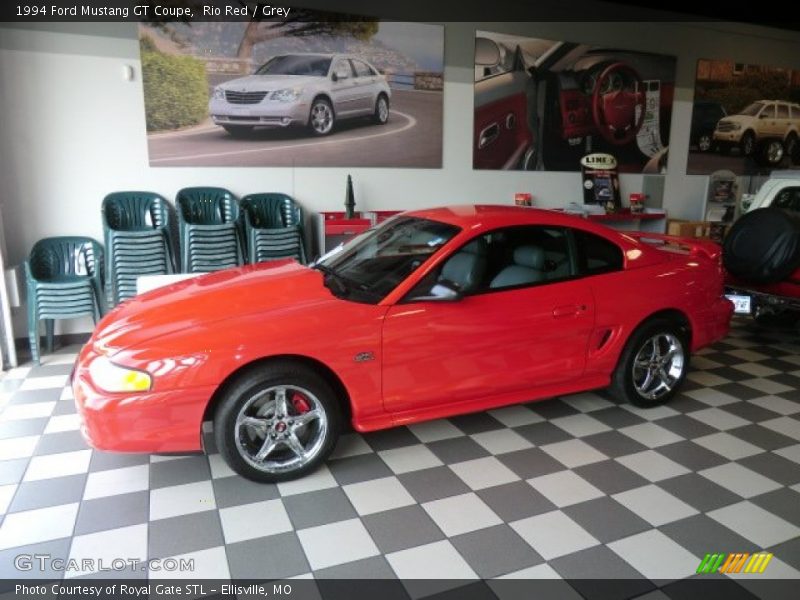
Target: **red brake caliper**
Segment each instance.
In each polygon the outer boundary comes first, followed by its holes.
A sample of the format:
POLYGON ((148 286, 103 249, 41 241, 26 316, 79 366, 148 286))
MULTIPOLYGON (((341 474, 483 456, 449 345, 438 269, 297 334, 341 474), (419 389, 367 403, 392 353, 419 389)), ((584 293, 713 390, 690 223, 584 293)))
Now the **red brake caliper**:
POLYGON ((291 401, 294 407, 298 414, 303 414, 308 412, 311 408, 309 403, 305 396, 299 392, 295 392, 292 396, 291 401))

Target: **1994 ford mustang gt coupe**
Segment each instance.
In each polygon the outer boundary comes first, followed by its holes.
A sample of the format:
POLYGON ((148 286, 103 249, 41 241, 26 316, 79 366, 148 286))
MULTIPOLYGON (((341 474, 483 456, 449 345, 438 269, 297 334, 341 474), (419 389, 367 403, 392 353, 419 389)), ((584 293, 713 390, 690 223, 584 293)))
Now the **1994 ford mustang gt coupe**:
POLYGON ((345 419, 362 432, 608 386, 617 397, 644 407, 668 401, 686 376, 690 352, 722 338, 728 331, 733 305, 724 298, 719 248, 713 243, 646 234, 623 234, 559 212, 512 207, 464 206, 415 211, 394 217, 307 268, 291 261, 254 265, 210 274, 141 295, 113 310, 99 325, 79 357, 73 379, 74 393, 88 443, 104 451, 179 452, 202 450, 202 422, 213 419, 217 447, 232 469, 253 480, 278 481, 298 477, 316 468, 332 450, 345 419))

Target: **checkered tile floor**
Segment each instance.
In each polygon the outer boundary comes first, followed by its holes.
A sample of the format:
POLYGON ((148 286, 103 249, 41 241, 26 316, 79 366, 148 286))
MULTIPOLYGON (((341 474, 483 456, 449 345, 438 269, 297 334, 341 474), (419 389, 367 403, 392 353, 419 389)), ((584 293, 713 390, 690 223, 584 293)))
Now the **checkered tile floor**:
MULTIPOLYGON (((0 383, 0 513, 0 577, 60 577, 59 572, 16 572, 13 556, 43 552, 60 558, 195 558, 194 578, 368 577, 373 578, 620 578, 628 581, 628 597, 651 589, 647 579, 680 579, 692 576, 705 552, 772 551, 775 556, 763 577, 800 578, 800 337, 761 329, 741 321, 725 341, 697 355, 683 391, 670 405, 646 411, 615 403, 600 391, 368 434, 346 433, 329 463, 310 477, 280 485, 257 485, 234 475, 217 455, 181 457, 115 455, 92 451, 82 442, 70 390, 64 388, 77 347, 45 356, 43 366, 15 368, 0 383)), ((149 576, 140 570, 124 576, 149 576)))

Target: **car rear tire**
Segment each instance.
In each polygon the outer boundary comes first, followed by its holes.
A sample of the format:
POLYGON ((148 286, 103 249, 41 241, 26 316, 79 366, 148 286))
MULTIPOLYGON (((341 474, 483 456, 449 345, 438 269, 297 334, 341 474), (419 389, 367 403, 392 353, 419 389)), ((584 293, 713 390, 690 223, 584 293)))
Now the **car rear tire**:
POLYGON ((214 432, 217 448, 229 467, 244 477, 257 482, 279 482, 298 478, 316 469, 328 456, 335 446, 341 428, 341 412, 336 394, 326 380, 307 367, 291 362, 277 362, 245 372, 227 387, 214 415, 214 432))
POLYGON ((384 125, 389 121, 389 103, 387 98, 384 94, 380 94, 377 99, 376 102, 373 115, 373 120, 375 124, 384 125))
POLYGON ((782 141, 777 139, 772 139, 762 143, 758 149, 757 157, 757 161, 760 165, 770 167, 776 167, 782 162, 785 155, 785 149, 782 141))
POLYGON ((308 125, 311 132, 317 136, 324 136, 330 134, 334 127, 335 123, 335 115, 331 103, 327 100, 323 98, 316 98, 312 104, 309 115, 308 125))
POLYGON ((752 131, 748 131, 743 134, 740 143, 740 150, 742 155, 746 157, 750 157, 755 153, 756 147, 755 141, 755 137, 752 131))
POLYGON ((233 137, 240 138, 246 137, 252 134, 254 130, 254 126, 238 126, 224 125, 223 128, 225 131, 233 137))
POLYGON ((688 333, 685 327, 672 318, 655 318, 646 322, 633 332, 623 351, 613 376, 609 391, 619 399, 641 407, 650 407, 660 405, 668 401, 673 397, 685 378, 689 363, 689 354, 688 333))
POLYGON ((800 143, 796 134, 792 133, 787 138, 785 144, 785 152, 793 166, 800 164, 800 143))

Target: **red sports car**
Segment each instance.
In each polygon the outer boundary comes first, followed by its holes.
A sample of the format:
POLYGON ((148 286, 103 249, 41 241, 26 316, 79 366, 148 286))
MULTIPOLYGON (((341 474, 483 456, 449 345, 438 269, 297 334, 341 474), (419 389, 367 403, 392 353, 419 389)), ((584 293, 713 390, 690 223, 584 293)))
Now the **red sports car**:
POLYGON ((249 266, 206 275, 138 296, 107 315, 81 352, 74 375, 74 392, 88 443, 102 450, 144 452, 181 452, 202 450, 202 422, 213 419, 217 447, 234 471, 254 480, 277 481, 297 477, 314 469, 332 450, 344 420, 363 432, 607 386, 620 398, 645 407, 666 402, 686 376, 690 352, 713 342, 727 334, 733 306, 724 297, 718 245, 647 234, 625 234, 556 211, 494 206, 460 206, 402 213, 306 267, 290 261, 249 266))

